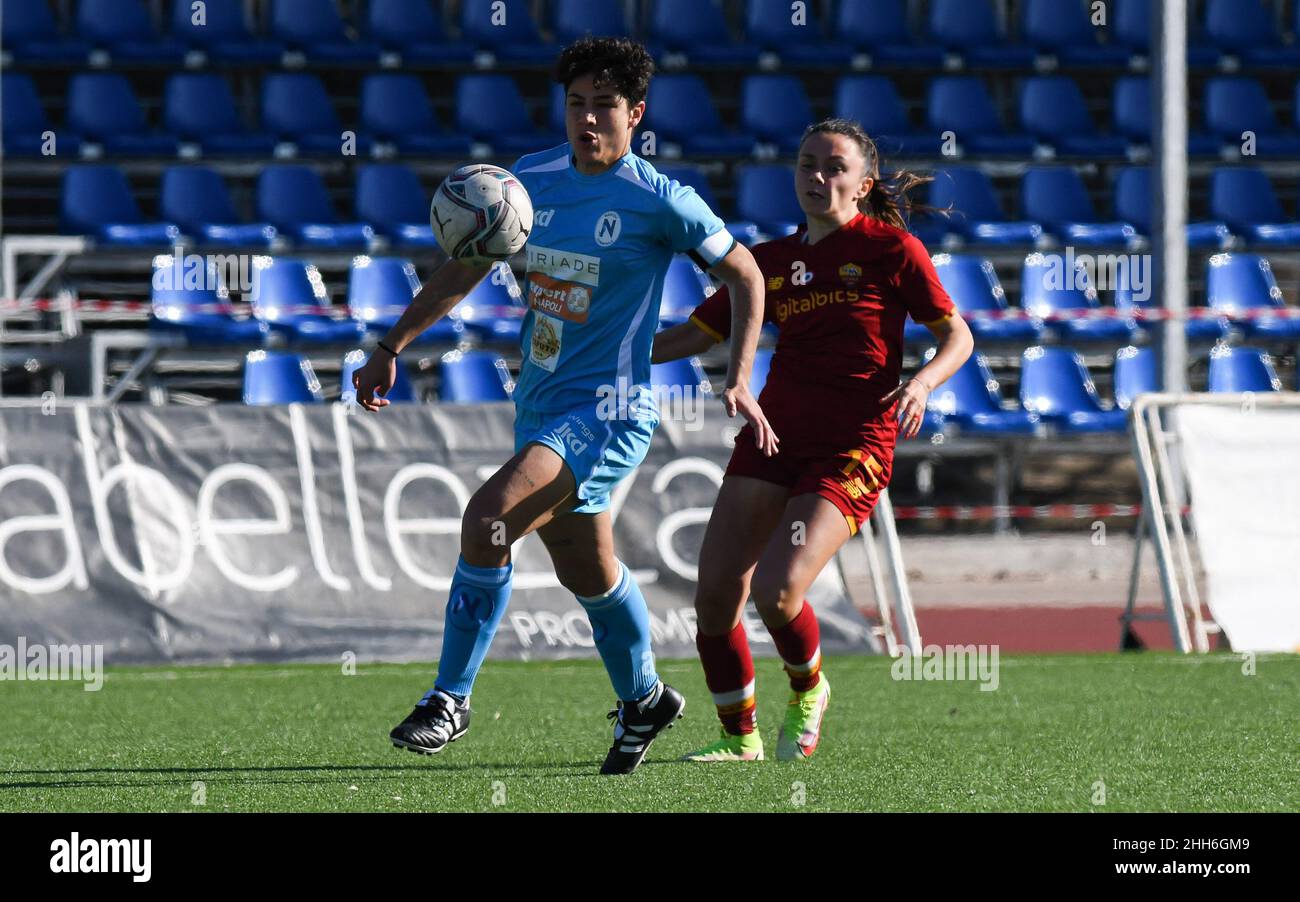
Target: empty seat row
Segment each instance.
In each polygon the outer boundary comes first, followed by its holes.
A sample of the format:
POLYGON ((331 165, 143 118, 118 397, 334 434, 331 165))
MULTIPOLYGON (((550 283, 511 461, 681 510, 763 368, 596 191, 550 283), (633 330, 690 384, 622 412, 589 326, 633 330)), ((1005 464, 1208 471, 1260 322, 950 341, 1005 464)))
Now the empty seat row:
MULTIPOLYGON (((940 156, 951 150, 980 155, 1045 155, 1123 158, 1151 141, 1153 122, 1150 79, 1131 75, 1114 81, 1111 132, 1099 132, 1074 79, 1062 75, 1025 78, 1019 90, 1019 132, 1006 129, 983 79, 969 76, 940 76, 929 81, 925 129, 914 127, 894 83, 885 76, 844 76, 835 84, 834 114, 859 121, 887 155, 940 156), (955 136, 956 148, 947 148, 947 134, 955 136)), ((270 155, 280 143, 293 144, 298 153, 341 153, 344 126, 320 78, 307 73, 269 73, 261 80, 259 129, 244 124, 226 77, 213 73, 178 73, 164 85, 161 128, 153 128, 127 78, 119 73, 74 74, 68 83, 66 128, 58 134, 64 152, 75 153, 83 141, 95 142, 111 153, 129 155, 174 155, 183 142, 210 154, 270 155)), ((553 84, 546 126, 535 126, 515 79, 501 74, 467 74, 456 79, 454 132, 443 128, 421 78, 410 74, 368 74, 361 83, 356 152, 365 154, 376 141, 405 153, 463 155, 478 141, 503 154, 537 150, 564 140, 564 92, 553 84)), ((746 76, 741 85, 738 126, 724 125, 707 82, 699 74, 664 74, 651 81, 643 130, 687 155, 750 155, 765 144, 793 154, 805 127, 817 117, 802 80, 795 75, 761 74, 746 76)), ((1296 84, 1295 120, 1290 131, 1281 127, 1262 84, 1248 77, 1212 78, 1205 86, 1205 131, 1189 135, 1191 153, 1213 155, 1226 146, 1240 147, 1249 132, 1257 156, 1295 156, 1300 147, 1300 82, 1296 84)), ((5 151, 14 154, 40 154, 51 122, 28 74, 9 72, 3 76, 5 151)))
MULTIPOLYGON (((333 306, 319 269, 305 259, 261 256, 252 259, 249 297, 252 316, 238 317, 229 301, 227 277, 213 258, 202 259, 201 265, 166 254, 154 257, 151 296, 151 329, 183 335, 191 345, 260 344, 272 335, 293 344, 332 344, 357 342, 368 333, 380 337, 396 322, 421 285, 413 263, 402 258, 357 256, 350 267, 346 306, 333 306)), ((445 317, 429 327, 415 341, 458 345, 468 341, 517 344, 524 311, 518 302, 519 290, 508 267, 499 266, 445 317)))
MULTIPOLYGON (((374 65, 392 53, 404 64, 457 65, 486 52, 506 63, 545 64, 553 60, 559 46, 587 33, 632 35, 645 40, 659 59, 670 53, 695 64, 753 67, 766 55, 786 65, 842 66, 854 63, 937 68, 946 64, 1001 68, 1029 68, 1046 55, 1065 66, 1121 66, 1149 52, 1151 43, 1151 0, 1117 0, 1112 20, 1099 28, 1091 18, 1092 8, 1080 0, 1022 0, 1018 41, 1010 41, 1000 27, 992 0, 930 0, 923 36, 911 32, 905 0, 835 0, 824 23, 811 3, 796 17, 788 0, 746 0, 740 40, 734 39, 720 0, 649 0, 644 33, 626 18, 624 3, 586 0, 552 0, 548 22, 555 41, 545 39, 527 0, 459 0, 459 39, 448 38, 442 4, 428 0, 369 0, 352 29, 334 0, 269 0, 265 37, 246 21, 242 2, 216 2, 199 17, 188 0, 170 2, 169 34, 157 30, 144 0, 78 0, 75 37, 63 37, 46 0, 3 0, 4 42, 17 61, 76 64, 96 49, 116 62, 176 64, 197 50, 221 63, 272 63, 293 50, 312 62, 374 65)), ((1196 65, 1212 65, 1228 54, 1251 66, 1300 66, 1300 48, 1284 42, 1264 0, 1206 0, 1204 17, 1193 32, 1188 60, 1196 65)))
MULTIPOLYGON (((243 402, 250 405, 266 405, 296 403, 319 403, 325 400, 320 383, 309 360, 295 352, 256 349, 246 354, 243 373, 243 402)), ((483 403, 509 400, 513 385, 506 362, 499 354, 488 351, 454 349, 443 354, 438 361, 438 400, 444 403, 483 403)), ((356 400, 351 375, 366 362, 367 356, 360 348, 346 353, 342 359, 340 377, 340 400, 350 404, 356 400)), ((405 365, 398 361, 395 382, 384 398, 393 403, 409 403, 419 401, 405 365)))
MULTIPOLYGON (((932 427, 952 425, 964 433, 995 436, 1043 434, 1048 427, 1062 434, 1123 432, 1127 427, 1127 411, 1140 394, 1160 391, 1161 382, 1155 348, 1126 346, 1115 353, 1113 376, 1114 405, 1104 403, 1082 358, 1073 348, 1033 346, 1023 352, 1021 359, 1018 406, 1005 400, 983 353, 974 353, 955 374, 931 393, 929 403, 932 427)), ((1276 392, 1282 387, 1267 350, 1218 344, 1209 353, 1208 391, 1213 392, 1276 392)), ((934 354, 933 348, 925 355, 927 360, 934 354)))
MULTIPOLYGON (((1022 244, 1038 242, 1046 233, 1062 243, 1083 246, 1128 244, 1152 234, 1153 215, 1151 169, 1145 166, 1119 168, 1112 184, 1113 219, 1100 218, 1079 173, 1069 167, 1031 167, 1022 177, 1019 193, 1019 220, 1012 220, 1006 213, 988 176, 976 168, 956 167, 938 170, 929 188, 929 206, 952 212, 949 216, 923 216, 914 220, 915 232, 928 243, 939 243, 951 235, 971 244, 1022 244)), ((1223 247, 1235 237, 1251 245, 1300 245, 1300 223, 1287 216, 1266 172, 1255 167, 1216 167, 1209 181, 1210 220, 1188 223, 1187 240, 1192 247, 1223 247)), ((775 212, 777 221, 793 212, 789 204, 780 205, 774 189, 761 195, 774 205, 770 214, 765 206, 760 221, 771 223, 775 212)))

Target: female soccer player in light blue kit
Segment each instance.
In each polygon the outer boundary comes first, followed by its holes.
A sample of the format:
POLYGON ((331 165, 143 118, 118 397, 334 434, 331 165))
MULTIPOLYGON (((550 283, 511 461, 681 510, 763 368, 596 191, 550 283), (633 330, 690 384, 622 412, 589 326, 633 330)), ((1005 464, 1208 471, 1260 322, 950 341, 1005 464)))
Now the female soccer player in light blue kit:
MULTIPOLYGON (((685 253, 728 285, 733 301, 733 344, 723 402, 730 416, 739 412, 753 427, 757 448, 774 454, 777 441, 747 387, 763 311, 763 280, 752 257, 692 189, 669 180, 630 150, 654 64, 643 46, 622 38, 585 38, 563 50, 555 77, 566 89, 566 144, 520 158, 511 169, 531 197, 536 219, 527 244, 526 314, 522 335, 523 364, 516 388, 515 455, 474 494, 463 516, 460 559, 453 579, 436 682, 390 737, 395 745, 431 755, 467 731, 471 688, 508 602, 511 580, 510 545, 535 529, 548 549, 559 580, 587 611, 597 647, 619 700, 612 746, 600 773, 628 774, 639 765, 655 736, 682 714, 683 696, 657 678, 646 603, 627 567, 615 557, 609 507, 611 488, 643 461, 659 418, 649 391, 650 355, 666 273, 673 253, 685 253), (610 405, 611 393, 630 402, 610 405)), ((434 273, 381 343, 395 353, 458 303, 491 269, 448 260, 434 273)), ((395 378, 394 357, 381 348, 353 378, 360 404, 378 411, 395 378)))

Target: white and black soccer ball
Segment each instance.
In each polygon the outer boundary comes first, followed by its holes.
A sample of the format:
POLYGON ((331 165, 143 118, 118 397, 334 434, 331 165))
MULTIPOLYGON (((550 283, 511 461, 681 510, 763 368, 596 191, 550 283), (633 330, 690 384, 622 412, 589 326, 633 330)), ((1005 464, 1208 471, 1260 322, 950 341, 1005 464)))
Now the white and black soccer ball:
POLYGON ((533 208, 527 191, 513 174, 497 165, 471 164, 459 168, 445 178, 435 193, 430 210, 431 227, 441 247, 451 258, 467 262, 486 263, 508 259, 523 248, 533 227, 533 208))

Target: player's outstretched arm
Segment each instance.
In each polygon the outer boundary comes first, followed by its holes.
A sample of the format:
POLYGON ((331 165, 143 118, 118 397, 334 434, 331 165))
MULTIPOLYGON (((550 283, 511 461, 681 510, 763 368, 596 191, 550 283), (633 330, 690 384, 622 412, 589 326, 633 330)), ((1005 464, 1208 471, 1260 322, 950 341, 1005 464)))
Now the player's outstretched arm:
POLYGON ((449 259, 440 266, 425 283, 381 341, 392 353, 386 352, 382 346, 353 375, 353 384, 358 402, 368 411, 375 411, 389 404, 388 399, 374 395, 386 395, 396 379, 396 354, 401 352, 411 341, 454 308, 489 272, 493 263, 473 264, 449 259))
POLYGON ((659 364, 703 353, 717 343, 716 339, 708 334, 692 322, 688 321, 659 332, 654 336, 652 355, 652 364, 659 364))
POLYGON ((777 453, 778 440, 749 389, 749 381, 762 323, 765 299, 763 274, 747 247, 737 242, 728 254, 710 269, 730 290, 732 319, 730 355, 726 386, 721 398, 730 417, 739 412, 752 425, 757 445, 767 457, 777 453))
POLYGON ((973 351, 974 340, 968 325, 955 310, 951 316, 926 325, 939 343, 934 357, 912 377, 887 394, 881 401, 886 404, 899 398, 899 435, 904 438, 914 437, 920 430, 929 396, 935 388, 947 381, 965 362, 973 351))

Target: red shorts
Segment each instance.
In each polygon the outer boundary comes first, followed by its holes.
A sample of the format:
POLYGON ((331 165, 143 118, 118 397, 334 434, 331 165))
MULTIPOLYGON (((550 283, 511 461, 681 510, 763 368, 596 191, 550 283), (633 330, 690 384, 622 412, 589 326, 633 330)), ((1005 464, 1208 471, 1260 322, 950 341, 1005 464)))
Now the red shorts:
POLYGON ((752 429, 747 423, 738 435, 725 475, 749 477, 785 486, 791 497, 803 494, 816 494, 831 502, 844 516, 853 535, 869 517, 882 489, 887 486, 892 472, 892 450, 870 445, 824 453, 793 454, 783 450, 768 458, 755 446, 752 429))

